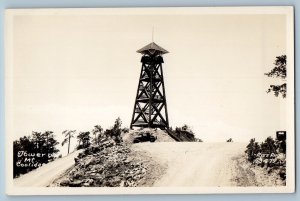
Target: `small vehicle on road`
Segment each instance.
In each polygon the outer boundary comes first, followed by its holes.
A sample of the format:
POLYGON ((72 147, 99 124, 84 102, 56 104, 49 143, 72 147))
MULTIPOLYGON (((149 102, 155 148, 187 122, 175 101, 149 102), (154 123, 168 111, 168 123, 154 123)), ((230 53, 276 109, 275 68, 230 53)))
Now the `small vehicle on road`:
POLYGON ((149 133, 140 133, 138 137, 134 138, 133 143, 149 142, 155 142, 157 138, 158 137, 156 137, 149 133))

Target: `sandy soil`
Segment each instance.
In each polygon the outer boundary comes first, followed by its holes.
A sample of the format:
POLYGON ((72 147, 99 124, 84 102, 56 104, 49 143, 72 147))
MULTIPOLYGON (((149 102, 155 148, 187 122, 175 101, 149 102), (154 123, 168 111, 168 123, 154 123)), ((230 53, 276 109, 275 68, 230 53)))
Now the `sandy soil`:
POLYGON ((242 143, 208 143, 186 142, 161 142, 159 143, 147 143, 135 144, 131 147, 135 150, 142 150, 146 152, 155 160, 166 167, 165 173, 154 184, 154 186, 228 186, 236 186, 235 173, 235 169, 236 169, 234 161, 238 157, 243 156, 246 144, 242 143))
POLYGON ((74 165, 74 159, 81 151, 81 149, 70 154, 69 155, 44 165, 43 166, 28 173, 19 177, 19 178, 14 179, 14 185, 19 186, 20 186, 43 187, 48 185, 56 178, 61 174, 62 174, 67 170, 74 165))

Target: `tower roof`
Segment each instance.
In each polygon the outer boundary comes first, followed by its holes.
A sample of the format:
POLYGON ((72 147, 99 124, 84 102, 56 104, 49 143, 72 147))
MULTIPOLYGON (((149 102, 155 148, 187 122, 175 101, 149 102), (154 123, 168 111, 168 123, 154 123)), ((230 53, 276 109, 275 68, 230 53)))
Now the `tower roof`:
POLYGON ((168 51, 156 44, 156 43, 153 42, 149 44, 142 48, 136 51, 139 53, 144 54, 154 54, 156 52, 159 54, 164 54, 169 53, 168 51))

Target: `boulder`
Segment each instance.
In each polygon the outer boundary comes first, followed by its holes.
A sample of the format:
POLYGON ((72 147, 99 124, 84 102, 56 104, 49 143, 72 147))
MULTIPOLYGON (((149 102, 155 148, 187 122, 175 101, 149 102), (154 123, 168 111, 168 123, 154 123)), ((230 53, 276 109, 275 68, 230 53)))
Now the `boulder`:
POLYGON ((83 181, 81 180, 74 180, 74 181, 69 183, 69 186, 72 187, 78 187, 82 186, 83 181))
POLYGON ((61 181, 60 181, 59 185, 62 186, 69 186, 71 181, 69 179, 65 179, 61 181))

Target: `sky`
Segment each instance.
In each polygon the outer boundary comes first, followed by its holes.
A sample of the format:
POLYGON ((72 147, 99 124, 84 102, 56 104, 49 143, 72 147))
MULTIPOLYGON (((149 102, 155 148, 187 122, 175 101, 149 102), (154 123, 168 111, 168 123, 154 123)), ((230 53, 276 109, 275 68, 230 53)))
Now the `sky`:
POLYGON ((174 128, 186 124, 190 126, 197 136, 207 142, 224 141, 231 137, 235 141, 248 141, 252 138, 262 140, 269 136, 275 136, 276 130, 286 130, 286 100, 266 93, 268 85, 283 82, 274 78, 269 78, 263 74, 273 69, 275 57, 286 53, 286 20, 285 15, 274 14, 262 15, 121 15, 94 15, 19 15, 14 17, 13 26, 13 120, 15 127, 14 140, 35 131, 53 130, 60 140, 63 130, 70 129, 80 131, 91 131, 94 125, 100 125, 105 128, 112 126, 117 116, 121 118, 125 127, 129 127, 133 109, 141 66, 140 59, 142 55, 135 52, 152 41, 152 28, 154 27, 154 42, 171 52, 165 55, 163 67, 170 126, 174 128))

